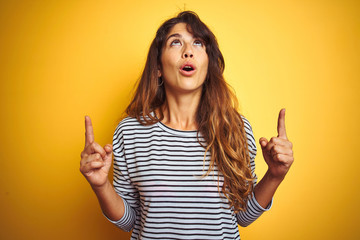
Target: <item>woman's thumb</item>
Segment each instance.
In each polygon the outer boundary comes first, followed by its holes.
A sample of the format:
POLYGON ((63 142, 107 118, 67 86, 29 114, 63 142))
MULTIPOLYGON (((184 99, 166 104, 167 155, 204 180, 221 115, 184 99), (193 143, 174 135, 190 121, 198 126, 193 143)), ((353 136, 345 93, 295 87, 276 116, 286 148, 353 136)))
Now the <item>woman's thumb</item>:
POLYGON ((105 150, 107 154, 112 153, 112 145, 111 144, 107 144, 104 146, 104 150, 105 150))
POLYGON ((265 138, 263 137, 259 139, 260 146, 263 148, 265 148, 267 146, 268 142, 269 141, 265 138))

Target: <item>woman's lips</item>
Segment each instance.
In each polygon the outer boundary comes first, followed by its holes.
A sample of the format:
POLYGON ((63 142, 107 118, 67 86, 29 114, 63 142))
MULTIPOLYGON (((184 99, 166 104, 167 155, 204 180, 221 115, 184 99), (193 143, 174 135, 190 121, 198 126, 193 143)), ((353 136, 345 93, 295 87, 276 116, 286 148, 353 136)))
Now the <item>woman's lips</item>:
POLYGON ((188 77, 193 75, 195 73, 196 69, 194 65, 190 63, 186 63, 182 65, 179 71, 180 71, 181 74, 188 77))
POLYGON ((180 73, 185 76, 189 76, 188 77, 193 75, 194 74, 196 70, 195 69, 188 71, 181 69, 180 68, 180 73))

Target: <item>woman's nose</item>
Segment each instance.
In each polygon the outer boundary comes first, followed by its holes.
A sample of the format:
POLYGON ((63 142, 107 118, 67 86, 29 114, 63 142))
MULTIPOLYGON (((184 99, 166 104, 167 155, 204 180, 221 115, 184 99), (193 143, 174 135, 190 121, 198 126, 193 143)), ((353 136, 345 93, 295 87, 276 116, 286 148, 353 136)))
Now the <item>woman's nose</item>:
POLYGON ((193 58, 193 54, 189 52, 185 52, 183 56, 185 58, 193 58))
POLYGON ((183 58, 193 58, 193 53, 191 47, 192 46, 187 45, 186 46, 183 53, 183 58))

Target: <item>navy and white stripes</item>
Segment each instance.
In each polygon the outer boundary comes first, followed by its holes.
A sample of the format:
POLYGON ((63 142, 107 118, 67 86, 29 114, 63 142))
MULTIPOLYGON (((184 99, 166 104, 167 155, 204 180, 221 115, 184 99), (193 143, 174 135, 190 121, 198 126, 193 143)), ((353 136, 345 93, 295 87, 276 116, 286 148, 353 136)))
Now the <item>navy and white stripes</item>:
MULTIPOLYGON (((198 141, 196 131, 181 131, 169 128, 160 122, 149 126, 143 126, 135 118, 126 117, 118 126, 115 131, 113 141, 114 163, 114 187, 117 193, 122 197, 125 207, 125 214, 120 220, 112 222, 125 231, 132 231, 131 239, 240 239, 237 225, 246 226, 258 218, 262 213, 271 208, 271 203, 265 210, 257 203, 253 195, 247 202, 248 207, 246 211, 236 214, 229 207, 227 200, 218 189, 218 180, 221 188, 223 179, 216 169, 207 176, 202 177, 208 168, 209 164, 210 153, 207 153, 204 162, 205 150, 198 141)), ((254 174, 255 165, 254 160, 256 153, 256 146, 249 122, 243 117, 251 159, 251 168, 254 174)), ((205 144, 204 140, 200 138, 201 143, 205 144)))

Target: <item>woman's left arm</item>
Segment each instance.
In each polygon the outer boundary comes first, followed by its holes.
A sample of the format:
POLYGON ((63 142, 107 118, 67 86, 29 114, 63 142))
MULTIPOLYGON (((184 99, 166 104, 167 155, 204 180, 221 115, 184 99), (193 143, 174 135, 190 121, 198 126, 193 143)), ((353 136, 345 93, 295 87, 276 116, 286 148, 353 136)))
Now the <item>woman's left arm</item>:
POLYGON ((267 139, 262 137, 259 141, 261 146, 264 159, 268 165, 268 169, 266 173, 259 183, 255 186, 254 191, 255 196, 256 200, 261 206, 265 208, 271 201, 273 197, 276 190, 285 177, 291 166, 294 160, 292 148, 293 147, 292 143, 288 139, 286 134, 285 123, 285 109, 281 109, 278 119, 277 131, 279 136, 271 138, 269 142, 267 139))

